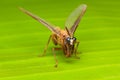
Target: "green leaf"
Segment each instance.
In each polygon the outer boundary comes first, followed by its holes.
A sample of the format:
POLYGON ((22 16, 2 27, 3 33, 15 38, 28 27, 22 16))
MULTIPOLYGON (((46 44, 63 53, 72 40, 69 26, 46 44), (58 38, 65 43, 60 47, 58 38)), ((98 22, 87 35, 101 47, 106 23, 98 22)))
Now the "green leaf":
POLYGON ((120 2, 119 0, 99 0, 101 1, 95 0, 94 1, 88 0, 69 0, 71 1, 63 0, 12 0, 6 1, 2 0, 4 1, 0 1, 0 55, 0 80, 120 80, 120 23, 119 25, 120 19, 120 9, 119 11, 120 4, 119 6, 120 2), (32 12, 53 24, 60 26, 60 28, 64 28, 64 24, 71 11, 73 11, 79 4, 87 4, 87 10, 80 23, 79 26, 76 31, 75 36, 79 41, 80 39, 80 44, 78 50, 80 58, 81 59, 75 59, 74 56, 70 58, 65 58, 65 57, 62 51, 56 51, 56 53, 58 61, 58 68, 55 68, 54 65, 55 64, 54 57, 52 53, 52 47, 56 46, 52 44, 52 40, 48 48, 46 56, 42 57, 38 57, 38 55, 42 54, 44 48, 51 33, 49 30, 39 23, 33 19, 26 15, 21 12, 17 7, 20 6, 32 12))

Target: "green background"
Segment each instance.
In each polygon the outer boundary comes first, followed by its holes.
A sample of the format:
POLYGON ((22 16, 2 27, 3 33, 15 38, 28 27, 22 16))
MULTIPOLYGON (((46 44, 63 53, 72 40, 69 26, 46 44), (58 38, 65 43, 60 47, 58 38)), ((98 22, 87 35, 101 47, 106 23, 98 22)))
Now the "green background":
POLYGON ((1 0, 0 3, 0 80, 56 80, 62 80, 60 79, 67 80, 120 80, 120 0, 10 0, 4 1, 6 0, 1 0), (51 42, 47 51, 47 55, 44 57, 38 57, 38 55, 42 54, 44 48, 51 33, 48 29, 30 17, 19 11, 18 7, 20 6, 36 14, 42 18, 64 29, 64 25, 65 21, 71 12, 78 6, 83 3, 88 5, 87 11, 86 12, 77 30, 75 35, 80 42, 80 44, 78 50, 82 54, 77 54, 80 56, 80 60, 77 60, 73 57, 69 58, 65 58, 62 51, 58 51, 56 52, 58 61, 59 61, 58 68, 53 67, 55 63, 51 48, 55 46, 51 42))

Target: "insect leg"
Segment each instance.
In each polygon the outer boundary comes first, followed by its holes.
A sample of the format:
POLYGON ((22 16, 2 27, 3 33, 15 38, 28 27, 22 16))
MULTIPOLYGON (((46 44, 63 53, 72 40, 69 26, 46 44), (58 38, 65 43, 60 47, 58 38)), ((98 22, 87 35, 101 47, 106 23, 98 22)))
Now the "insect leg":
POLYGON ((65 49, 64 47, 65 55, 66 57, 70 57, 71 53, 68 45, 67 44, 65 49))
POLYGON ((74 52, 76 58, 79 59, 79 57, 77 55, 77 50, 80 42, 78 41, 77 40, 76 45, 74 52))
POLYGON ((46 45, 44 49, 44 53, 41 55, 39 56, 44 56, 45 55, 49 44, 52 36, 51 34, 46 45))
POLYGON ((55 61, 55 67, 59 66, 58 65, 58 59, 57 61, 55 50, 60 50, 62 48, 52 48, 53 53, 55 61))
POLYGON ((62 50, 62 48, 60 47, 56 48, 56 47, 53 49, 58 50, 62 50))

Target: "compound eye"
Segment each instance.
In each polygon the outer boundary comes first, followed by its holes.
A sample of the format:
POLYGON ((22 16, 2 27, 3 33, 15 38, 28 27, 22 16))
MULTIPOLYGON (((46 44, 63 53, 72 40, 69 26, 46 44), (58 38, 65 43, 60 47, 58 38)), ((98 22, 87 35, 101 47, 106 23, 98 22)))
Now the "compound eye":
POLYGON ((76 39, 77 38, 73 37, 73 40, 76 41, 76 39))
POLYGON ((67 38, 66 39, 67 43, 70 43, 71 38, 69 37, 67 38))

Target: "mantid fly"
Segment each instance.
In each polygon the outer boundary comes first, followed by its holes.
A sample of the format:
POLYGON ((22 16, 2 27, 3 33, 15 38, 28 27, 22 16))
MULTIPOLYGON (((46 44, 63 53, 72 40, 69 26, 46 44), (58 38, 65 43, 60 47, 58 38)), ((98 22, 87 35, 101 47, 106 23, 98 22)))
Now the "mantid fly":
POLYGON ((52 38, 53 43, 56 45, 60 45, 60 48, 55 48, 57 47, 52 48, 53 54, 54 54, 55 62, 55 67, 59 66, 58 65, 58 62, 56 58, 55 50, 63 50, 65 57, 70 57, 73 53, 77 59, 78 58, 80 57, 77 57, 77 50, 79 43, 79 41, 74 37, 74 33, 76 30, 80 21, 81 21, 81 19, 84 14, 86 10, 87 6, 86 4, 82 4, 76 8, 70 15, 66 21, 65 24, 65 29, 63 30, 58 27, 56 27, 48 22, 47 22, 43 19, 26 10, 20 7, 19 8, 21 11, 30 16, 42 24, 46 27, 51 31, 52 31, 52 33, 49 38, 45 48, 44 51, 44 53, 40 56, 44 56, 46 53, 48 46, 49 43, 52 38))

